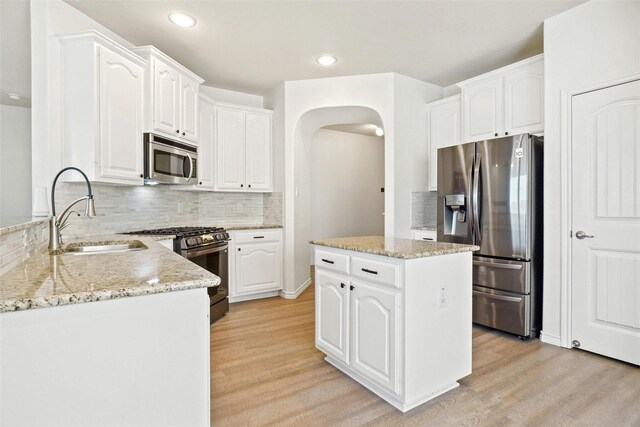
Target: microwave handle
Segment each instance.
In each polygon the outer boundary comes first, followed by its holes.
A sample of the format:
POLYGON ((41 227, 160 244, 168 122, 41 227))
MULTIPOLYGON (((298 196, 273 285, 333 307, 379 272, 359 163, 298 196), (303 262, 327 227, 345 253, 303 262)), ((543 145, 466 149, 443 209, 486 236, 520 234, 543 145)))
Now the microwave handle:
POLYGON ((189 160, 189 165, 190 167, 189 172, 189 176, 185 179, 189 182, 192 177, 193 171, 193 160, 191 156, 187 153, 186 156, 187 156, 189 160))

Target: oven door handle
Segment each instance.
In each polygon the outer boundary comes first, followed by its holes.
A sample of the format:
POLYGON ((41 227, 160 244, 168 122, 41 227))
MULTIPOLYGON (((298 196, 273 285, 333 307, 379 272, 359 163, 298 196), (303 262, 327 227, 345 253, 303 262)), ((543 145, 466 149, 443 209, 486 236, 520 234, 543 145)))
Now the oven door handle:
POLYGON ((224 246, 219 246, 212 248, 206 248, 198 250, 188 250, 184 252, 187 259, 194 258, 199 256, 206 255, 214 253, 223 251, 228 249, 228 245, 222 245, 224 246))
POLYGON ((189 182, 191 180, 193 172, 193 160, 189 153, 186 153, 186 155, 189 161, 189 175, 190 176, 186 177, 186 181, 189 182))

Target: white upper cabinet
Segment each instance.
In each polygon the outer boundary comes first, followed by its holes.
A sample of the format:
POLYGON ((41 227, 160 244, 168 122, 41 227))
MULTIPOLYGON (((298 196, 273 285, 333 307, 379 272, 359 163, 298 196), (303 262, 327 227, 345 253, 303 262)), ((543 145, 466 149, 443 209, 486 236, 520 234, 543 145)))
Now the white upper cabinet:
POLYGON ((544 79, 543 54, 528 59, 457 84, 462 88, 463 142, 469 142, 525 133, 533 133, 544 132, 544 79))
POLYGON ((214 173, 215 167, 215 161, 213 152, 215 135, 215 111, 214 102, 201 94, 199 97, 199 114, 200 140, 198 148, 198 163, 197 167, 198 175, 198 182, 197 187, 205 189, 213 189, 215 180, 214 173))
MULTIPOLYGON (((118 184, 142 184, 143 160, 142 130, 143 126, 144 82, 145 61, 118 44, 94 31, 90 31, 59 37, 62 48, 61 109, 64 166, 74 166, 83 170, 91 181, 118 184)), ((76 180, 82 177, 67 173, 65 180, 76 180)))
POLYGON ((216 104, 216 140, 214 145, 216 162, 216 183, 215 187, 217 191, 241 191, 264 192, 272 191, 272 111, 225 104, 216 104))
POLYGON ((437 191, 437 150, 444 147, 461 144, 462 140, 461 135, 462 128, 461 119, 461 95, 456 95, 432 103, 427 105, 428 134, 430 151, 428 169, 429 167, 429 191, 437 191))
POLYGON ((130 49, 135 53, 148 60, 150 64, 147 68, 146 109, 144 131, 160 133, 172 138, 195 144, 199 143, 199 104, 198 99, 199 85, 205 81, 157 49, 152 46, 143 46, 130 49))

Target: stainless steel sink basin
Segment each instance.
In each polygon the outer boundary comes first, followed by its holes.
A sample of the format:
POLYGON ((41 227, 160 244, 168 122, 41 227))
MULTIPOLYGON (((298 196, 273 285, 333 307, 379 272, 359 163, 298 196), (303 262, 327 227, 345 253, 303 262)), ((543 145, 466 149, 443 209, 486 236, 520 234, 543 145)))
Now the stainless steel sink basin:
POLYGON ((92 254, 102 254, 133 251, 144 250, 148 249, 148 247, 138 240, 132 241, 100 241, 92 242, 72 243, 65 246, 64 251, 65 254, 75 255, 92 254))

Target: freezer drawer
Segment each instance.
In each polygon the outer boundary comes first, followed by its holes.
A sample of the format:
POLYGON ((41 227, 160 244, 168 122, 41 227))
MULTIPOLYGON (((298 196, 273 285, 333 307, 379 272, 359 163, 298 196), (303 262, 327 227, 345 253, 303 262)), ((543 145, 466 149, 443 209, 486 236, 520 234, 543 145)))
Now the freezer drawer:
POLYGON ((531 262, 513 261, 473 256, 473 285, 509 292, 527 294, 531 292, 531 280, 530 276, 531 262))
POLYGON ((530 336, 531 332, 530 303, 530 296, 498 291, 474 286, 473 289, 473 322, 493 328, 525 337, 530 336))

